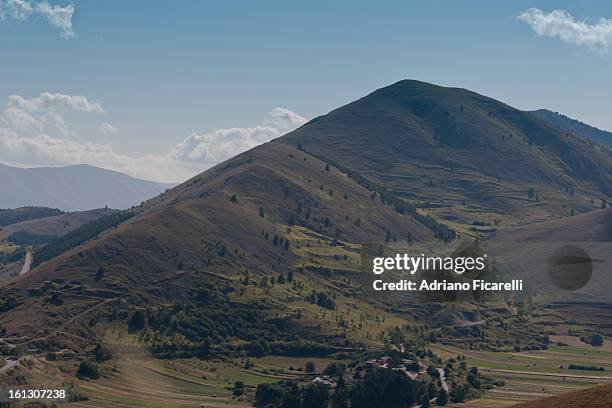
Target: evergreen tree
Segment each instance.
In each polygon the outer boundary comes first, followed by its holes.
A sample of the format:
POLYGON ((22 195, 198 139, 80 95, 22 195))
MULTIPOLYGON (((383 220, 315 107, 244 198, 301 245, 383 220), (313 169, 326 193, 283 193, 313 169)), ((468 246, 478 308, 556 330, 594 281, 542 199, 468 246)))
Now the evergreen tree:
POLYGON ((336 388, 334 395, 332 399, 332 408, 348 408, 348 393, 343 376, 340 376, 337 381, 336 388))
POLYGON ((445 406, 448 402, 448 397, 447 392, 443 389, 441 389, 439 394, 436 400, 436 405, 441 406, 445 406))
POLYGON ((306 388, 304 395, 304 398, 302 404, 302 408, 326 408, 329 395, 329 391, 328 387, 324 386, 315 385, 311 385, 306 388))
POLYGON ((533 187, 529 187, 527 194, 529 199, 530 199, 530 200, 534 198, 535 192, 534 188, 533 187))
POLYGON ((100 267, 96 272, 94 280, 97 282, 103 278, 105 273, 104 268, 102 267, 100 267))

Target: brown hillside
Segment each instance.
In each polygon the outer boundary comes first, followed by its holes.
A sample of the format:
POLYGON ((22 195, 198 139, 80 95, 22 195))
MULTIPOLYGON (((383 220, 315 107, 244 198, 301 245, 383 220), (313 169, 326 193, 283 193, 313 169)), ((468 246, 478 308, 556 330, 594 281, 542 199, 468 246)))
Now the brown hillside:
POLYGON ((66 213, 61 215, 39 219, 20 222, 0 229, 0 241, 6 239, 15 232, 24 231, 32 234, 52 236, 60 236, 85 224, 91 221, 106 215, 110 214, 115 210, 103 209, 96 210, 66 213))
MULTIPOLYGON (((71 328, 70 337, 92 338, 95 321, 92 316, 109 304, 145 306, 191 300, 194 277, 203 278, 235 291, 234 301, 243 302, 241 289, 265 304, 271 317, 309 308, 300 290, 271 290, 261 284, 238 288, 245 279, 258 280, 294 271, 309 291, 327 291, 348 309, 369 307, 381 298, 367 297, 359 283, 359 250, 361 242, 408 242, 432 243, 440 227, 407 204, 416 205, 437 202, 474 211, 487 206, 516 218, 538 217, 550 210, 563 215, 572 207, 588 209, 591 197, 608 197, 611 192, 611 158, 596 148, 494 100, 464 90, 444 88, 413 81, 402 81, 310 122, 295 132, 224 162, 136 209, 136 216, 90 241, 45 263, 4 289, 2 295, 15 297, 20 305, 0 316, 0 321, 11 337, 46 338, 71 328), (539 201, 526 195, 530 186, 536 189, 539 201)), ((330 334, 316 331, 320 315, 313 313, 298 321, 306 336, 330 334)), ((343 331, 335 320, 332 330, 343 331)), ((376 336, 382 328, 377 328, 367 335, 376 336)), ((383 315, 381 310, 365 314, 383 315)), ((117 311, 117 319, 127 316, 117 311)))
POLYGON ((573 241, 578 242, 612 241, 612 209, 605 209, 582 214, 562 219, 541 223, 506 229, 497 234, 496 240, 505 241, 530 242, 528 241, 565 242, 573 241))
POLYGON ((531 115, 492 99, 463 89, 441 87, 417 81, 406 80, 378 90, 369 95, 318 118, 282 138, 277 142, 293 145, 335 162, 384 185, 397 194, 415 200, 459 205, 465 199, 467 204, 527 219, 535 215, 541 216, 551 211, 556 215, 568 215, 572 207, 586 210, 591 208, 590 199, 610 196, 612 192, 612 159, 593 145, 535 118, 531 115), (535 196, 529 201, 527 193, 531 186, 535 196))
POLYGON ((535 401, 518 404, 513 406, 513 408, 608 408, 612 407, 612 384, 609 384, 575 392, 558 395, 535 401))
POLYGON ((137 216, 98 238, 44 264, 8 288, 9 293, 24 294, 28 289, 37 288, 45 281, 55 281, 65 285, 61 290, 65 301, 57 313, 49 314, 42 311, 50 309, 41 298, 22 296, 23 303, 0 320, 11 335, 42 335, 51 328, 61 326, 67 316, 76 316, 104 299, 119 298, 137 303, 168 302, 187 296, 191 277, 200 273, 227 278, 239 278, 245 270, 256 276, 275 274, 293 269, 298 259, 296 245, 287 231, 290 225, 298 224, 316 239, 355 242, 384 241, 387 235, 404 239, 409 232, 414 240, 432 240, 434 233, 408 215, 403 215, 372 197, 372 193, 333 167, 326 169, 325 163, 290 146, 279 144, 268 144, 239 156, 206 172, 145 205, 137 216), (288 238, 288 249, 273 243, 274 236, 288 238), (95 282, 95 273, 101 266, 105 271, 105 279, 95 282), (14 318, 28 315, 28 319, 14 318))

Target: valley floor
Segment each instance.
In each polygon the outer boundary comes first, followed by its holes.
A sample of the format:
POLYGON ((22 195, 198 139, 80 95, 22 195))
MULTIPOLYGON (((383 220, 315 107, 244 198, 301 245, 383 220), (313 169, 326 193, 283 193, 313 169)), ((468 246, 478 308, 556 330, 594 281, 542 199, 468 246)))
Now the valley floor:
MULTIPOLYGON (((451 407, 480 408, 498 408, 541 399, 552 396, 595 387, 602 384, 612 384, 612 350, 609 345, 602 347, 594 347, 579 342, 577 338, 566 336, 553 336, 552 341, 562 341, 569 346, 551 346, 549 350, 527 351, 518 353, 502 352, 469 351, 447 346, 431 346, 432 350, 442 356, 466 355, 469 366, 478 366, 480 371, 488 375, 505 381, 505 386, 490 390, 481 398, 461 404, 450 404, 451 407), (607 371, 574 370, 566 368, 571 364, 602 367, 607 371)), ((612 394, 609 394, 610 401, 612 405, 612 394)))
MULTIPOLYGON (((61 405, 71 407, 244 407, 251 406, 255 390, 258 384, 286 379, 305 380, 307 376, 301 370, 308 360, 314 362, 318 370, 334 360, 311 358, 268 357, 249 359, 253 366, 245 370, 243 359, 209 360, 204 361, 196 359, 162 360, 153 358, 135 344, 124 346, 115 359, 102 365, 100 379, 93 381, 75 379, 74 388, 78 394, 86 396, 88 400, 61 405), (239 397, 232 395, 235 381, 243 381, 247 386, 245 394, 239 397)), ((446 359, 461 354, 466 356, 468 365, 478 366, 482 373, 506 381, 504 386, 489 391, 481 398, 461 404, 449 404, 448 407, 481 408, 499 408, 536 400, 560 394, 587 389, 603 384, 612 384, 612 348, 607 345, 601 348, 581 344, 571 337, 559 336, 552 340, 566 342, 569 346, 553 346, 548 350, 532 351, 516 353, 506 352, 467 351, 451 346, 432 345, 431 350, 446 359), (574 370, 566 368, 571 364, 604 367, 605 371, 574 370)), ((57 362, 57 367, 65 363, 57 362)), ((611 398, 607 393, 603 398, 611 398)))

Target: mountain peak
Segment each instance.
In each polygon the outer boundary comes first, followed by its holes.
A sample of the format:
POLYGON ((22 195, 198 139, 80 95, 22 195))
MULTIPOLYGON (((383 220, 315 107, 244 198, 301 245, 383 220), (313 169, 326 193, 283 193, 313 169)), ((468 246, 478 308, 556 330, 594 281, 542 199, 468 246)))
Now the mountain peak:
MULTIPOLYGON (((402 80, 337 109, 280 138, 279 142, 301 147, 306 151, 359 173, 403 195, 416 200, 458 202, 471 201, 485 207, 494 207, 519 214, 524 205, 523 197, 516 196, 509 191, 522 189, 525 182, 539 185, 553 196, 558 192, 582 189, 586 202, 600 191, 606 194, 612 193, 612 184, 607 172, 610 168, 610 158, 574 136, 566 136, 565 132, 526 113, 498 101, 465 89, 445 87, 414 80, 402 80)), ((558 211, 567 213, 567 206, 560 199, 558 211)))

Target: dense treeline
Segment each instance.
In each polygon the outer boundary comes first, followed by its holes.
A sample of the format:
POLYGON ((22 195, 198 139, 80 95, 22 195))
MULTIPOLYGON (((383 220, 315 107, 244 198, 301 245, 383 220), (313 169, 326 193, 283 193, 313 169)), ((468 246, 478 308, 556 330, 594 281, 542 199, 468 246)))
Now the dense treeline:
POLYGON ((151 308, 143 312, 135 312, 130 319, 128 329, 133 332, 146 329, 153 333, 152 351, 160 358, 201 357, 244 353, 255 357, 272 354, 302 356, 300 355, 323 356, 332 352, 330 347, 301 341, 290 318, 272 317, 274 311, 271 306, 259 301, 245 302, 232 301, 229 295, 234 289, 230 286, 224 287, 204 279, 198 278, 193 285, 190 302, 166 307, 151 308))
POLYGON ((18 306, 20 302, 13 296, 8 296, 1 299, 0 300, 0 313, 4 313, 18 306))
POLYGON ((258 386, 255 397, 255 407, 264 407, 327 408, 325 407, 342 408, 352 407, 357 408, 384 407, 391 408, 407 408, 424 399, 428 401, 431 398, 425 384, 411 379, 403 372, 387 369, 376 368, 369 371, 363 379, 358 379, 351 387, 347 386, 343 377, 339 377, 334 390, 324 384, 310 384, 305 387, 300 387, 293 381, 283 381, 276 383, 266 383, 258 386))
POLYGON ((12 234, 8 237, 8 241, 14 244, 21 246, 33 245, 36 246, 46 244, 57 237, 52 235, 37 234, 21 230, 23 231, 18 231, 12 234))
MULTIPOLYGON (((358 364, 352 372, 347 372, 345 365, 333 362, 323 371, 328 377, 300 385, 293 381, 259 384, 255 396, 255 406, 270 408, 364 408, 377 407, 396 408, 444 406, 450 403, 461 403, 481 396, 483 391, 504 385, 503 381, 497 381, 480 373, 476 367, 468 368, 463 357, 451 358, 443 368, 438 366, 443 363, 440 358, 428 352, 429 360, 421 360, 431 364, 425 371, 421 371, 415 360, 406 366, 412 373, 420 373, 415 377, 411 377, 394 362, 390 362, 393 368, 374 367, 366 368, 358 364), (445 378, 440 377, 442 371, 445 378)), ((304 370, 308 373, 314 373, 314 365, 310 362, 304 370)), ((397 355, 392 359, 402 361, 401 356, 397 355)))
POLYGON ((102 217, 83 225, 75 230, 71 231, 64 235, 51 241, 51 242, 39 251, 35 253, 32 267, 34 267, 63 253, 78 245, 95 237, 102 232, 119 224, 127 220, 135 214, 129 211, 122 211, 102 217))
POLYGON ((434 220, 433 218, 419 214, 414 214, 414 217, 420 222, 434 232, 435 237, 444 241, 449 242, 456 238, 456 232, 444 225, 434 220))
POLYGON ((577 364, 570 364, 567 369, 578 370, 597 371, 606 371, 604 367, 598 366, 589 366, 577 364))
POLYGON ((21 207, 23 208, 11 209, 0 209, 0 227, 9 225, 24 221, 48 217, 64 214, 62 210, 43 207, 21 207))
POLYGON ((331 296, 324 292, 318 292, 314 291, 307 295, 306 300, 313 304, 317 304, 317 305, 326 309, 333 310, 336 308, 335 302, 331 296))
POLYGON ((26 249, 24 248, 19 248, 14 251, 10 253, 0 252, 0 264, 16 262, 22 259, 26 254, 26 249))

